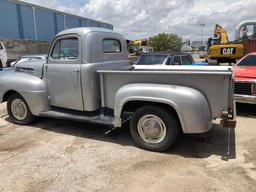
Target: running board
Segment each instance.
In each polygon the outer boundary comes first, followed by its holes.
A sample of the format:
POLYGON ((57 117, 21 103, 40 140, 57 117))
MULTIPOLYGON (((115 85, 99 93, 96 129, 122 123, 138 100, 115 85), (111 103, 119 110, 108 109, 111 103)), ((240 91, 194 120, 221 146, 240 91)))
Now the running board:
POLYGON ((64 119, 82 122, 105 125, 113 127, 115 124, 115 119, 113 115, 109 114, 99 113, 99 114, 84 112, 69 110, 62 109, 60 110, 52 110, 44 112, 39 113, 39 116, 46 117, 54 118, 59 119, 64 119))

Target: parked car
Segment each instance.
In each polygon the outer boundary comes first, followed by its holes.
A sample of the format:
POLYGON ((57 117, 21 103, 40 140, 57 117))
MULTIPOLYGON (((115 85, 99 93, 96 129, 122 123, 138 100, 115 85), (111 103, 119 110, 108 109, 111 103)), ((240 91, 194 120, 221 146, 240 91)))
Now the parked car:
POLYGON ((6 67, 7 59, 7 55, 6 50, 4 45, 0 40, 0 68, 6 67))
POLYGON ((191 55, 187 53, 175 53, 177 52, 171 53, 161 53, 153 52, 155 53, 145 54, 141 55, 135 64, 135 68, 143 68, 140 66, 157 65, 199 65, 201 66, 206 65, 208 64, 203 62, 197 63, 196 63, 191 55))
MULTIPOLYGON (((41 65, 40 72, 35 73, 13 70, 0 72, 0 102, 7 102, 7 109, 10 119, 15 123, 24 125, 33 122, 37 116, 51 117, 106 125, 112 128, 118 128, 129 119, 131 136, 138 146, 148 150, 157 151, 165 151, 174 144, 179 132, 190 133, 201 133, 210 130, 212 126, 212 120, 219 118, 224 126, 235 127, 235 114, 233 98, 233 74, 232 67, 227 66, 207 68, 199 66, 195 68, 190 66, 171 66, 172 68, 164 71, 158 70, 134 70, 128 60, 126 41, 122 35, 107 29, 97 28, 72 28, 59 33, 52 42, 46 62, 41 65)), ((34 62, 35 67, 38 67, 38 63, 34 62)))
POLYGON ((235 75, 235 90, 234 88, 236 102, 243 103, 256 104, 256 52, 254 52, 248 54, 241 59, 234 67, 235 75))

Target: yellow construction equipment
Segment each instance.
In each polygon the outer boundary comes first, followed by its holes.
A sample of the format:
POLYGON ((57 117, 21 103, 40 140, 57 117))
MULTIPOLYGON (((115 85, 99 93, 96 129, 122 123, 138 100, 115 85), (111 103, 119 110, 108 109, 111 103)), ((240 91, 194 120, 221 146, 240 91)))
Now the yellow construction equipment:
POLYGON ((133 43, 135 46, 138 46, 141 53, 148 53, 153 52, 153 48, 148 45, 148 40, 146 39, 137 39, 139 40, 134 40, 133 43))
POLYGON ((228 36, 226 30, 221 26, 217 24, 216 23, 214 30, 214 37, 212 37, 208 39, 208 43, 207 60, 209 64, 228 63, 235 63, 237 59, 243 58, 244 54, 244 47, 243 43, 233 42, 229 42, 228 36))

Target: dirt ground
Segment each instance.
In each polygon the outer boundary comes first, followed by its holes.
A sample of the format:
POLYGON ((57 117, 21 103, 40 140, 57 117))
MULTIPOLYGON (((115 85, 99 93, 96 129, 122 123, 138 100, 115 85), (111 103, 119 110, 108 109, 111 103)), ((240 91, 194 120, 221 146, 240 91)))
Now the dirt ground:
POLYGON ((182 135, 173 148, 165 153, 158 153, 150 152, 140 149, 133 145, 128 130, 124 128, 116 131, 106 137, 104 133, 109 129, 104 127, 68 121, 40 118, 32 126, 23 126, 15 125, 10 122, 4 105, 0 105, 0 192, 32 192, 81 191, 108 191, 115 192, 136 191, 140 192, 175 191, 233 191, 256 191, 256 106, 246 105, 238 105, 238 123, 236 129, 223 129, 216 125, 209 133, 201 135, 182 135))

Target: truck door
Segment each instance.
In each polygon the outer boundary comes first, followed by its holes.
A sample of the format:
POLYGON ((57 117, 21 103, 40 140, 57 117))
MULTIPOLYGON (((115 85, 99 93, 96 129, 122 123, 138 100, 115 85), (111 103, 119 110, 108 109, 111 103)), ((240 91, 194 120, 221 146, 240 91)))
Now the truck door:
POLYGON ((79 36, 73 35, 62 37, 55 39, 51 47, 47 63, 44 67, 44 80, 46 81, 48 89, 48 93, 51 105, 53 106, 71 109, 78 110, 83 110, 83 106, 81 86, 81 75, 80 73, 82 60, 81 59, 81 40, 79 36))

